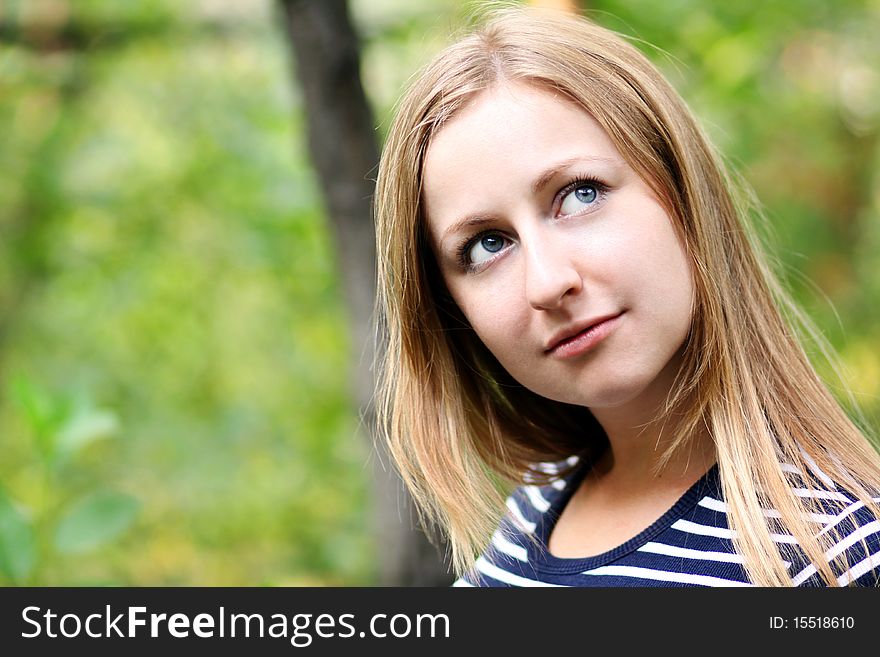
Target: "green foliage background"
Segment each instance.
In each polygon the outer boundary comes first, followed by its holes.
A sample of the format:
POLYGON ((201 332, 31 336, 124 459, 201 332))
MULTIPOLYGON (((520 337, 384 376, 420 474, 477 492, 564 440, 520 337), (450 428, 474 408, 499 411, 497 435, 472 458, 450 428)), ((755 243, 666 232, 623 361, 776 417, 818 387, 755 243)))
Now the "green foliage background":
MULTIPOLYGON (((269 0, 140 0, 0 0, 0 563, 0 583, 41 584, 205 585, 370 584, 375 551, 369 520, 369 449, 358 432, 347 384, 351 350, 337 282, 337 264, 304 142, 302 111, 276 6, 269 0)), ((873 428, 880 419, 880 94, 880 3, 875 1, 609 1, 589 2, 588 13, 601 23, 658 47, 642 46, 686 97, 727 159, 753 184, 774 227, 774 247, 791 287, 843 359, 844 377, 873 428)), ((382 132, 400 86, 465 18, 469 8, 451 0, 356 0, 351 6, 364 42, 364 79, 382 132)))

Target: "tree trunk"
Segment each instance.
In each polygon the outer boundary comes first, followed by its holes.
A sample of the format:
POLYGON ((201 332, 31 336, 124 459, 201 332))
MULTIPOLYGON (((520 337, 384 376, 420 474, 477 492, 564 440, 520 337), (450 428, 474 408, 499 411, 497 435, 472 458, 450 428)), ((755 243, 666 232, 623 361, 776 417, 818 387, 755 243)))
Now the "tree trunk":
MULTIPOLYGON (((371 202, 374 186, 371 178, 379 161, 373 118, 361 84, 359 44, 350 20, 345 0, 280 0, 305 107, 310 155, 319 178, 331 226, 335 236, 343 290, 348 309, 355 360, 353 364, 353 390, 366 431, 373 436, 375 415, 372 403, 374 384, 371 368, 374 358, 373 320, 376 268, 371 202)), ((416 527, 413 505, 388 457, 383 441, 374 440, 373 474, 376 511, 375 518, 380 585, 445 585, 452 581, 438 551, 416 527)))

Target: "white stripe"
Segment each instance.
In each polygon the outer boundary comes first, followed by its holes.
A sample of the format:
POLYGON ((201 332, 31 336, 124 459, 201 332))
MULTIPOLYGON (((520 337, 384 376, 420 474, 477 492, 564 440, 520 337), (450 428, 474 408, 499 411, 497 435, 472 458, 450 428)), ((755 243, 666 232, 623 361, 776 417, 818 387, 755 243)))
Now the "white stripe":
MULTIPOLYGON (((846 508, 834 518, 834 521, 829 524, 823 531, 818 534, 818 537, 831 530, 835 527, 848 516, 859 509, 864 508, 864 503, 860 501, 857 501, 846 508)), ((880 498, 871 498, 876 502, 880 502, 880 498)))
POLYGON ((732 539, 734 535, 730 529, 712 526, 703 525, 680 519, 671 525, 671 528, 688 533, 711 536, 722 538, 732 539))
MULTIPOLYGON (((806 520, 819 523, 826 525, 834 521, 835 520, 835 516, 828 514, 808 513, 803 516, 806 520)), ((781 518, 781 513, 775 510, 764 512, 768 517, 781 518)))
POLYGON ((530 587, 559 587, 559 585, 552 584, 530 579, 510 573, 492 564, 482 556, 476 562, 476 569, 493 579, 517 586, 530 587))
POLYGON ((563 490, 567 487, 567 482, 563 480, 553 480, 550 485, 555 489, 558 490, 563 490))
POLYGON ((875 520, 865 525, 861 526, 855 531, 850 534, 844 539, 836 544, 826 553, 826 557, 830 560, 834 558, 849 547, 866 537, 880 531, 880 521, 875 520))
POLYGON ((795 537, 788 535, 779 534, 771 533, 770 535, 772 540, 777 543, 797 545, 797 541, 795 537))
MULTIPOLYGON (((697 504, 703 507, 718 512, 729 513, 729 506, 724 502, 707 496, 700 500, 697 504)), ((824 514, 809 513, 804 515, 804 519, 825 524, 833 521, 836 517, 832 515, 824 514)), ((763 516, 771 518, 781 518, 781 513, 774 509, 763 509, 763 516)))
POLYGON ((738 581, 708 576, 683 573, 668 572, 629 566, 603 566, 583 573, 584 575, 633 577, 663 581, 698 584, 709 586, 749 587, 753 584, 738 581))
POLYGON ((811 564, 810 564, 794 577, 792 581, 793 586, 799 586, 810 577, 817 572, 815 567, 811 564))
POLYGON ((466 581, 466 580, 462 578, 457 580, 451 585, 454 587, 474 587, 474 585, 466 581))
POLYGON ((786 463, 782 463, 781 466, 782 471, 797 474, 803 478, 803 474, 801 470, 795 467, 794 465, 786 463))
POLYGON ((721 512, 727 513, 727 505, 721 501, 707 496, 701 499, 697 504, 711 510, 721 512))
POLYGON ((523 489, 530 501, 533 507, 537 510, 542 513, 546 512, 550 507, 550 503, 541 494, 539 490, 536 486, 524 486, 523 489))
POLYGON ((727 505, 720 500, 716 500, 714 497, 710 497, 706 496, 697 503, 701 506, 714 511, 719 511, 722 513, 727 513, 727 505))
POLYGON ((492 543, 499 551, 520 561, 524 562, 528 562, 528 553, 525 547, 515 544, 505 538, 500 531, 496 531, 492 537, 492 543))
MULTIPOLYGON (((711 536, 730 539, 734 539, 734 533, 729 529, 703 525, 680 519, 671 525, 672 528, 688 533, 711 536)), ((796 544, 796 540, 793 536, 777 534, 771 534, 771 538, 778 543, 796 544)))
POLYGON ((839 492, 799 488, 792 488, 792 491, 799 497, 809 497, 817 499, 827 499, 852 503, 853 500, 849 497, 839 492))
POLYGON ((744 558, 737 554, 714 551, 704 551, 693 549, 680 547, 654 542, 649 542, 637 550, 647 552, 691 559, 717 561, 744 564, 744 558))
POLYGON ((854 581, 871 570, 876 567, 880 567, 880 551, 871 555, 854 566, 849 570, 844 573, 838 578, 838 582, 842 585, 847 585, 850 581, 854 581))
POLYGON ((836 491, 836 486, 832 480, 821 470, 809 454, 801 448, 800 450, 803 458, 808 467, 825 486, 836 491))
POLYGON ((514 518, 521 526, 524 531, 528 533, 533 533, 536 527, 536 523, 529 521, 525 518, 512 497, 507 499, 507 506, 514 518))

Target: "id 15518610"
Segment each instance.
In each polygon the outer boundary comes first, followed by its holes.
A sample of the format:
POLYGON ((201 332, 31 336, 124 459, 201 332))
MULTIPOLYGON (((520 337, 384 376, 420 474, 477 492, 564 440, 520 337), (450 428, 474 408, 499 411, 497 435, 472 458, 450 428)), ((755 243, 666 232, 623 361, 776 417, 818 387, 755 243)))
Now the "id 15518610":
POLYGON ((795 616, 787 618, 780 616, 771 616, 769 620, 770 629, 795 629, 799 630, 810 629, 853 629, 855 626, 855 619, 851 616, 795 616))

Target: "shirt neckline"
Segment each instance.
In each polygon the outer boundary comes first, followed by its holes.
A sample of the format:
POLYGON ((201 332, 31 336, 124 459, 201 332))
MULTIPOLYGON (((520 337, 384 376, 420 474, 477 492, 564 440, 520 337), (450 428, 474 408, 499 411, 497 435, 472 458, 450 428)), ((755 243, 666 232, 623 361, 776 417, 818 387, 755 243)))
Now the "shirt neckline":
POLYGON ((568 573, 593 569, 610 563, 636 550, 667 529, 693 507, 706 495, 720 490, 717 462, 696 482, 657 520, 637 535, 618 546, 600 554, 587 557, 563 558, 552 555, 548 549, 549 537, 567 503, 579 486, 588 469, 587 465, 576 470, 566 481, 566 486, 551 503, 550 508, 539 518, 534 531, 535 541, 527 541, 528 560, 531 566, 537 571, 548 573, 568 573))

